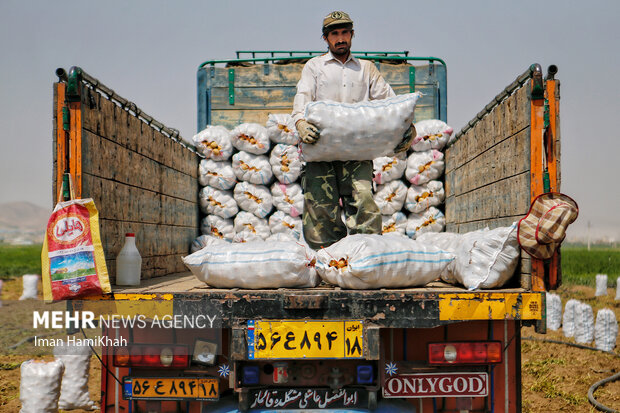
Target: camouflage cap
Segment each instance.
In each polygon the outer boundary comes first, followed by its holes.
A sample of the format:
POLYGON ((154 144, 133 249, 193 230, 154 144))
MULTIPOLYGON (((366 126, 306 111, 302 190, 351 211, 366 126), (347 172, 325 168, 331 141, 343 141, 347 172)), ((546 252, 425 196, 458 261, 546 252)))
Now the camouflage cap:
POLYGON ((346 24, 354 24, 347 13, 340 11, 334 11, 324 17, 323 24, 323 31, 330 27, 335 25, 346 24))

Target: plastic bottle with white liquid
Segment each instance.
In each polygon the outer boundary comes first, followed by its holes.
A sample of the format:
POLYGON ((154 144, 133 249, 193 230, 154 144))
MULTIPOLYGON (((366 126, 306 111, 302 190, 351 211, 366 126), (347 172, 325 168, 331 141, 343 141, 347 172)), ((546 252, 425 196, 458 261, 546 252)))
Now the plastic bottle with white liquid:
POLYGON ((126 233, 125 244, 117 256, 116 267, 116 285, 129 286, 136 286, 140 284, 142 259, 136 246, 135 237, 135 233, 126 233))

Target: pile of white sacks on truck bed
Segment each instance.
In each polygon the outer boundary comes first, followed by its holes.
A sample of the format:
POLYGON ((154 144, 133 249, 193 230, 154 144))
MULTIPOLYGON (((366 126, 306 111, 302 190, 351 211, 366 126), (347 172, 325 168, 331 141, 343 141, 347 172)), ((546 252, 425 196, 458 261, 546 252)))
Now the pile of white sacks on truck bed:
MULTIPOLYGON (((309 151, 313 146, 301 144, 290 114, 270 114, 266 126, 253 123, 240 124, 231 131, 221 126, 209 126, 194 137, 194 144, 205 157, 199 167, 201 209, 205 215, 201 227, 203 235, 194 241, 191 255, 184 259, 185 264, 203 281, 216 288, 248 288, 313 287, 322 280, 346 288, 375 288, 420 286, 440 277, 445 281, 462 285, 470 289, 500 287, 513 274, 519 255, 515 225, 490 231, 483 230, 464 235, 445 233, 443 172, 444 168, 444 149, 452 139, 453 129, 441 120, 426 120, 415 123, 417 133, 409 153, 391 156, 385 146, 393 147, 392 142, 378 145, 387 155, 374 159, 375 200, 382 214, 382 236, 349 236, 328 248, 315 252, 304 243, 302 230, 303 194, 299 181, 305 157, 316 156, 309 151)), ((410 116, 402 125, 410 124, 418 94, 395 97, 395 105, 389 105, 394 116, 410 116)), ((397 130, 388 138, 397 142, 402 139, 403 131, 397 130)), ((363 107, 365 111, 376 111, 380 115, 385 109, 363 107)))

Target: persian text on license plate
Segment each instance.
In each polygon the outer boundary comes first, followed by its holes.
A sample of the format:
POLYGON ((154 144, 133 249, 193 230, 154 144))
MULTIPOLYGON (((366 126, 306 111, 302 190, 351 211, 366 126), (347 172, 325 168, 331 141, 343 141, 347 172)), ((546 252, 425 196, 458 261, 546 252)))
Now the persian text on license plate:
POLYGON ((318 320, 296 321, 268 320, 249 320, 248 325, 249 359, 289 359, 336 358, 363 358, 363 321, 328 321, 318 320))
POLYGON ((214 378, 195 377, 173 378, 167 377, 149 378, 125 377, 123 380, 123 399, 138 399, 185 400, 201 400, 206 401, 219 399, 219 380, 214 378))

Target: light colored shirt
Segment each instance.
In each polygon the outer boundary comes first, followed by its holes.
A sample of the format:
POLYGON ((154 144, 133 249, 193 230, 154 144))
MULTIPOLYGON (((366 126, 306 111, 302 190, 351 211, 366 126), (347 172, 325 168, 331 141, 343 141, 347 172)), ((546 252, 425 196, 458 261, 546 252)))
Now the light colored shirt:
POLYGON ((375 64, 367 60, 358 59, 350 55, 344 64, 329 52, 323 55, 312 58, 307 62, 302 71, 301 77, 297 85, 297 93, 295 97, 292 114, 294 122, 304 118, 305 105, 310 102, 328 100, 345 103, 353 103, 370 100, 379 99, 395 96, 394 92, 381 75, 375 64))

